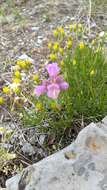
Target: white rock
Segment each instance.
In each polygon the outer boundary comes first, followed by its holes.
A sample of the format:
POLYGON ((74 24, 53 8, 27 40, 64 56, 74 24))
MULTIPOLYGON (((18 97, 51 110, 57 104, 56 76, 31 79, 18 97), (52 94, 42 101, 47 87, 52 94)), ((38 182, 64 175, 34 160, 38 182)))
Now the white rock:
POLYGON ((42 135, 44 134, 40 135, 39 140, 39 144, 42 146, 44 144, 46 137, 46 135, 42 135))
POLYGON ((39 31, 40 28, 36 26, 30 28, 32 29, 30 30, 35 31, 39 31))
POLYGON ((99 33, 99 37, 103 37, 105 33, 104 31, 103 31, 99 33))
POLYGON ((92 123, 82 130, 79 134, 75 142, 61 151, 54 154, 31 166, 24 170, 22 175, 13 177, 6 182, 7 190, 14 190, 12 189, 19 190, 107 190, 107 131, 104 130, 103 127, 98 127, 97 124, 92 123))
POLYGON ((106 126, 107 124, 107 115, 102 121, 106 126))
POLYGON ((21 148, 24 154, 32 155, 35 154, 35 151, 33 147, 30 143, 26 142, 25 142, 22 148, 21 148))
POLYGON ((17 58, 19 59, 17 60, 24 60, 22 61, 28 60, 32 63, 34 63, 34 60, 32 58, 25 54, 23 54, 17 58))

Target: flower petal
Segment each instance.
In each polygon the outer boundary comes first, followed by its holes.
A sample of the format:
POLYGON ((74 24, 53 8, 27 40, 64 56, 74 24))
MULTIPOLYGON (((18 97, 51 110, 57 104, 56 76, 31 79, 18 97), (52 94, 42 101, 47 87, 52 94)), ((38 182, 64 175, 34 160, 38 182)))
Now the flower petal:
POLYGON ((47 92, 46 86, 40 85, 41 86, 37 86, 34 90, 34 92, 38 97, 43 94, 47 92))
POLYGON ((66 82, 62 82, 61 84, 60 82, 60 89, 63 90, 67 90, 69 86, 70 85, 66 82))
POLYGON ((60 74, 59 76, 55 77, 56 83, 59 84, 63 82, 63 78, 60 74))
POLYGON ((59 68, 57 63, 55 62, 56 63, 48 64, 46 68, 50 77, 55 77, 59 74, 60 70, 60 68, 59 68))
POLYGON ((60 89, 58 84, 54 84, 54 83, 50 85, 46 88, 48 89, 47 93, 48 97, 52 98, 53 99, 57 99, 60 92, 60 89))

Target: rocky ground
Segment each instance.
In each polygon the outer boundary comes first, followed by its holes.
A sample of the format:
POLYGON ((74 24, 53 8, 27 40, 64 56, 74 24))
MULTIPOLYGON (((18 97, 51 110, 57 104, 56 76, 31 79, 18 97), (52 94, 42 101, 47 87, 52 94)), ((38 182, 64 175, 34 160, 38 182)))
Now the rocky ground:
MULTIPOLYGON (((48 40, 52 38, 52 32, 57 26, 69 24, 75 17, 75 20, 81 20, 85 21, 87 19, 88 7, 88 1, 82 0, 75 0, 77 1, 69 0, 19 0, 15 1, 9 0, 2 0, 0 3, 0 83, 8 76, 11 71, 11 65, 15 66, 15 61, 22 53, 26 53, 34 59, 37 66, 43 64, 47 59, 48 52, 47 48, 47 44, 48 40)), ((44 134, 41 135, 36 133, 35 129, 31 129, 29 137, 31 137, 35 133, 34 139, 30 139, 35 142, 36 149, 33 148, 30 143, 23 138, 28 135, 26 131, 21 131, 18 129, 20 133, 24 134, 24 136, 22 135, 20 140, 16 135, 14 142, 17 141, 16 151, 18 151, 19 146, 22 148, 23 154, 19 155, 18 160, 15 160, 15 165, 19 165, 19 163, 22 163, 23 167, 27 166, 33 162, 35 162, 44 157, 45 157, 55 151, 58 148, 53 146, 53 151, 47 149, 44 151, 43 143, 46 138, 44 134)), ((107 16, 104 12, 106 6, 104 6, 104 9, 101 9, 101 5, 97 15, 96 12, 97 8, 92 10, 93 19, 97 22, 99 26, 106 28, 107 24, 106 20, 107 16)), ((6 178, 11 176, 15 174, 16 170, 17 169, 13 169, 14 165, 13 163, 9 163, 14 173, 8 172, 6 176, 2 171, 0 174, 0 185, 4 186, 6 178)), ((15 125, 13 121, 10 121, 8 117, 4 118, 2 114, 0 116, 1 121, 0 125, 5 125, 5 127, 9 127, 14 129, 15 125), (3 119, 5 122, 4 124, 2 123, 3 119)), ((53 145, 54 139, 50 139, 48 144, 53 145)), ((76 128, 76 132, 71 133, 77 134, 80 129, 76 128)), ((68 145, 70 142, 68 139, 68 145)), ((6 146, 5 144, 1 146, 6 146)))
POLYGON ((41 59, 45 56, 45 51, 43 48, 47 46, 46 45, 47 37, 49 38, 53 29, 57 27, 55 26, 66 24, 64 23, 70 22, 71 19, 74 15, 78 17, 82 10, 81 6, 81 2, 80 4, 79 1, 74 2, 71 0, 66 1, 64 0, 61 1, 57 0, 53 1, 49 0, 48 1, 42 0, 28 0, 24 1, 18 0, 20 1, 14 1, 14 4, 9 4, 9 2, 7 6, 7 1, 1 4, 1 9, 3 9, 5 16, 1 14, 0 21, 1 27, 0 31, 1 35, 0 46, 0 59, 1 65, 8 67, 9 63, 13 60, 23 52, 25 52, 34 58, 37 64, 39 63, 41 59), (9 6, 10 9, 7 13, 7 10, 9 6), (75 13, 80 13, 78 14, 75 13))
MULTIPOLYGON (((83 17, 87 15, 88 9, 88 1, 82 0, 75 0, 77 1, 69 0, 54 0, 56 1, 48 0, 18 0, 16 1, 8 0, 6 1, 1 1, 0 4, 0 67, 2 67, 2 70, 9 67, 9 64, 12 64, 16 57, 20 55, 23 52, 25 52, 34 58, 37 64, 42 61, 43 63, 43 58, 45 57, 46 53, 45 49, 47 40, 51 35, 52 30, 57 26, 60 25, 64 25, 71 22, 72 18, 75 17, 78 19, 82 19, 83 17)), ((106 25, 106 17, 107 19, 106 11, 103 15, 103 9, 101 9, 101 5, 97 15, 94 13, 98 10, 96 10, 93 5, 92 15, 96 15, 96 19, 99 23, 101 25, 106 25)))
POLYGON ((107 141, 107 116, 101 122, 97 123, 92 123, 81 131, 75 141, 71 145, 60 151, 33 165, 24 170, 22 174, 17 175, 9 180, 8 180, 6 184, 7 190, 14 190, 12 189, 20 190, 24 189, 29 190, 29 189, 38 190, 52 190, 56 189, 57 190, 61 189, 66 190, 84 190, 82 189, 89 190, 107 190, 107 147, 106 149, 107 141))

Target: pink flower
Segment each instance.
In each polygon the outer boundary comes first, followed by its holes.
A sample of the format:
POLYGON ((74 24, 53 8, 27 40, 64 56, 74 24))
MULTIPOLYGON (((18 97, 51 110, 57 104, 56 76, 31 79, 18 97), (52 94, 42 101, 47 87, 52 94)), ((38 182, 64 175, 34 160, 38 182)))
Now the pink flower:
POLYGON ((54 84, 54 83, 50 85, 47 87, 48 92, 47 90, 47 93, 48 97, 52 98, 53 99, 57 99, 60 92, 60 89, 58 84, 54 84))
POLYGON ((53 99, 57 99, 61 91, 66 90, 68 89, 69 85, 68 83, 64 81, 63 77, 60 74, 59 76, 60 70, 60 69, 57 64, 58 63, 51 63, 53 64, 49 64, 47 67, 47 69, 49 76, 50 77, 46 80, 43 80, 42 83, 42 85, 37 86, 34 91, 34 93, 38 96, 43 95, 41 94, 47 93, 48 97, 52 98, 53 99))
POLYGON ((57 63, 55 62, 56 63, 49 64, 46 68, 50 77, 55 77, 59 74, 60 70, 60 68, 59 68, 57 63))
POLYGON ((41 95, 47 92, 46 86, 42 85, 41 85, 39 86, 38 86, 34 89, 34 93, 39 97, 41 95))
POLYGON ((63 82, 58 85, 60 85, 60 89, 63 90, 67 90, 69 88, 69 84, 67 82, 63 82))

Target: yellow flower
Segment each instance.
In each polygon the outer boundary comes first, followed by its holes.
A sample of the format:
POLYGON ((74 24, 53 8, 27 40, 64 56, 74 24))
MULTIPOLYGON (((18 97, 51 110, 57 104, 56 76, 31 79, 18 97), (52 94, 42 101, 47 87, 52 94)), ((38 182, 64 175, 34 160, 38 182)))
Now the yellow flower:
POLYGON ((59 33, 58 30, 54 30, 54 37, 57 38, 59 33))
POLYGON ((4 88, 3 86, 3 93, 8 94, 10 94, 10 90, 9 87, 5 86, 4 88))
POLYGON ((61 66, 64 66, 64 62, 63 59, 60 63, 61 66))
POLYGON ((79 30, 80 29, 82 29, 82 24, 80 22, 78 25, 79 30))
POLYGON ((26 68, 26 62, 22 60, 18 60, 17 63, 21 68, 26 68))
POLYGON ((69 40, 67 43, 68 50, 69 49, 73 48, 72 47, 72 40, 69 40))
POLYGON ((7 129, 3 127, 0 127, 0 132, 1 134, 6 133, 7 129))
POLYGON ((93 70, 91 70, 90 74, 92 77, 95 73, 95 71, 93 70))
POLYGON ((65 32, 63 27, 59 27, 58 30, 61 35, 61 36, 65 36, 65 32))
POLYGON ((44 110, 43 109, 43 105, 39 102, 37 103, 36 104, 36 109, 40 111, 44 110))
POLYGON ((21 69, 27 69, 28 68, 27 61, 24 61, 20 60, 16 63, 20 66, 21 69))
POLYGON ((59 48, 59 51, 62 56, 64 55, 64 49, 63 48, 59 48))
POLYGON ((53 48, 55 52, 58 52, 59 47, 59 43, 57 42, 55 42, 53 48))
POLYGON ((39 77, 36 73, 34 76, 33 74, 33 80, 37 82, 39 81, 39 77))
POLYGON ((76 65, 77 61, 76 63, 76 59, 73 59, 73 65, 76 65))
POLYGON ((57 59, 57 55, 55 54, 50 54, 50 57, 51 61, 56 61, 57 59))
POLYGON ((0 97, 0 105, 3 105, 4 103, 5 102, 3 97, 0 97))
POLYGON ((81 41, 79 45, 80 49, 84 49, 85 48, 85 44, 82 42, 81 41))
POLYGON ((16 87, 14 87, 13 90, 13 92, 17 94, 18 95, 19 95, 21 91, 20 92, 20 88, 16 87))
POLYGON ((50 41, 48 44, 48 48, 51 49, 52 47, 52 43, 50 41))
POLYGON ((15 73, 15 77, 19 79, 21 79, 21 74, 19 70, 16 70, 15 73))
POLYGON ((94 45, 96 44, 96 40, 94 40, 96 39, 92 40, 91 44, 94 45))
POLYGON ((17 78, 14 78, 13 81, 13 83, 20 84, 21 82, 21 80, 17 78))
POLYGON ((29 66, 27 67, 31 66, 32 62, 28 59, 26 60, 25 61, 26 66, 29 66))
POLYGON ((31 67, 31 62, 28 58, 28 60, 18 60, 17 63, 20 67, 22 69, 29 69, 30 65, 31 67))
POLYGON ((74 23, 73 26, 74 31, 78 30, 77 29, 77 25, 78 24, 74 23))

